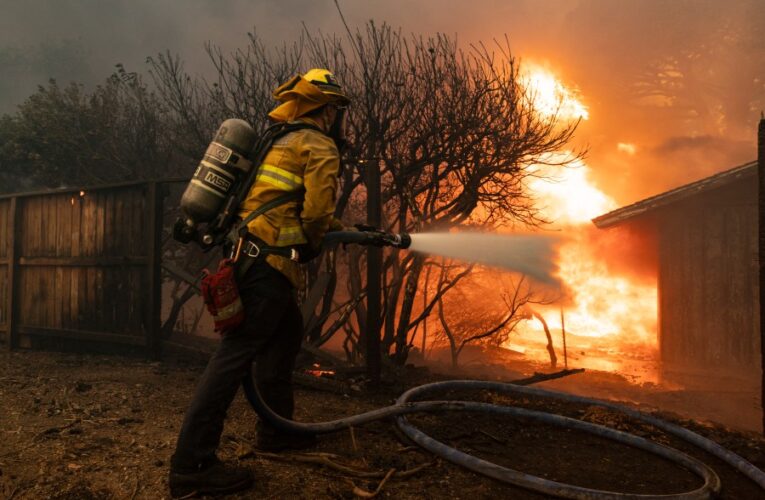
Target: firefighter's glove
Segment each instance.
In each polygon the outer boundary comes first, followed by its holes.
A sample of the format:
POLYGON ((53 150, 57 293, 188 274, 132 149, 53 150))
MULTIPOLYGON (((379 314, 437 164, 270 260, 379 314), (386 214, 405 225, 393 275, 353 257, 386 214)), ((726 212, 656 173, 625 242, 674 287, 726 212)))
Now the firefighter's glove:
POLYGON ((381 248, 381 247, 390 246, 390 244, 387 238, 387 234, 378 230, 373 231, 367 231, 368 236, 367 239, 369 245, 381 248))
POLYGON ((302 264, 310 261, 320 255, 322 249, 314 249, 311 245, 306 243, 306 244, 297 245, 294 247, 298 254, 298 262, 302 264))

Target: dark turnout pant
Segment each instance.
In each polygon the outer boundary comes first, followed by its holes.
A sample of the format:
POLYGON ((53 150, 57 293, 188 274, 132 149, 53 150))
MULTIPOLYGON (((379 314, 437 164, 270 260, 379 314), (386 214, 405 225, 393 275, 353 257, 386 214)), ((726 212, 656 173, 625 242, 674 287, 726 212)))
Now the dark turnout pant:
MULTIPOLYGON (((199 382, 193 399, 184 419, 171 464, 172 469, 177 472, 199 470, 216 459, 215 454, 222 433, 225 416, 243 378, 250 372, 252 361, 256 362, 256 384, 266 403, 278 414, 292 419, 293 405, 292 373, 303 335, 302 318, 289 281, 280 273, 264 263, 255 263, 239 282, 240 293, 247 316, 240 326, 224 335, 217 350, 211 358, 199 382)), ((275 433, 274 429, 259 420, 257 425, 258 433, 275 433)))

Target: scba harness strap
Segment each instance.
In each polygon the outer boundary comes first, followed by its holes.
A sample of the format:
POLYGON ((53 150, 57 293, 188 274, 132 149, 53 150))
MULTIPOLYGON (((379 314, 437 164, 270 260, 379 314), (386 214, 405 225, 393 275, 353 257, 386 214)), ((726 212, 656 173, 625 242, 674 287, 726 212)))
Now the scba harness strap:
MULTIPOLYGON (((227 235, 227 240, 232 246, 233 252, 231 256, 233 262, 238 263, 237 275, 242 276, 258 257, 269 255, 279 255, 298 262, 299 256, 297 250, 292 247, 282 247, 270 246, 249 232, 248 225, 251 221, 273 209, 290 202, 302 199, 305 193, 305 189, 301 188, 295 191, 288 192, 265 203, 248 214, 245 218, 234 225, 227 235), (240 261, 242 255, 249 257, 240 261)), ((259 145, 257 171, 263 168, 265 157, 275 141, 286 134, 303 129, 311 129, 324 133, 319 127, 303 122, 292 122, 284 124, 278 124, 268 129, 264 135, 263 145, 259 145)), ((243 192, 249 192, 251 185, 257 178, 258 173, 256 170, 251 177, 252 181, 243 192)))
POLYGON ((232 247, 231 261, 237 266, 236 275, 241 278, 259 257, 269 255, 279 255, 297 261, 299 257, 297 250, 291 247, 274 247, 267 244, 249 232, 247 224, 261 215, 288 202, 302 198, 304 190, 287 193, 265 203, 253 211, 231 229, 228 235, 228 240, 232 247))

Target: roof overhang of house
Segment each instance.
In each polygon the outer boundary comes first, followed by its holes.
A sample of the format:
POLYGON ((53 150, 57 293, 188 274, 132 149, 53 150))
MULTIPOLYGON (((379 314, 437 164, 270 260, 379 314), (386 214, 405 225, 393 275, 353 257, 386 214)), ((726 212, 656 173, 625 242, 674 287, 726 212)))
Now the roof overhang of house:
POLYGON ((596 227, 603 229, 615 226, 635 218, 646 215, 655 210, 713 189, 719 188, 740 180, 757 176, 757 162, 754 161, 679 187, 620 208, 592 219, 596 227))

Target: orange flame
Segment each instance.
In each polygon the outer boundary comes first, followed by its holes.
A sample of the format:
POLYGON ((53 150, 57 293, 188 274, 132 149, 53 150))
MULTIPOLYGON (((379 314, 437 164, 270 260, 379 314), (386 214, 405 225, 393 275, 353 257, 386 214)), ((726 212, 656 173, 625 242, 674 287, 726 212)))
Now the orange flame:
POLYGON ((528 95, 532 102, 537 113, 545 117, 556 116, 562 119, 581 119, 585 120, 589 118, 589 112, 586 106, 579 100, 577 91, 565 87, 555 76, 551 71, 539 65, 527 63, 521 77, 523 83, 528 91, 528 95))
MULTIPOLYGON (((558 265, 560 278, 565 296, 565 328, 568 336, 569 349, 581 354, 595 346, 613 353, 628 345, 653 354, 656 348, 657 290, 655 283, 646 283, 633 277, 614 274, 593 246, 588 233, 593 231, 590 219, 617 208, 616 202, 598 188, 589 178, 590 167, 580 160, 573 161, 568 167, 552 167, 548 165, 563 162, 570 153, 561 150, 541 160, 545 164, 532 167, 538 175, 528 185, 530 192, 534 193, 543 217, 553 222, 553 228, 570 237, 560 248, 558 265)), ((577 93, 566 88, 549 70, 532 65, 528 73, 528 79, 535 108, 541 115, 555 115, 561 119, 589 119, 589 111, 578 99, 577 93)), ((540 343, 544 341, 541 322, 529 321, 520 325, 516 336, 507 347, 544 357, 548 354, 543 350, 530 348, 529 342, 540 343)), ((551 328, 561 330, 561 304, 536 307, 551 328)), ((589 365, 602 369, 621 370, 625 363, 606 361, 589 365)), ((625 151, 634 155, 634 145, 625 145, 625 151)), ((581 357, 578 366, 587 365, 581 357)))
MULTIPOLYGON (((616 202, 593 185, 589 178, 590 168, 579 158, 568 163, 568 167, 552 167, 548 165, 533 165, 531 169, 535 175, 528 185, 530 192, 534 193, 542 216, 547 220, 554 222, 558 228, 568 227, 585 224, 590 224, 592 218, 617 208, 616 202)), ((543 160, 547 163, 564 163, 571 153, 563 152, 549 154, 543 160)))

